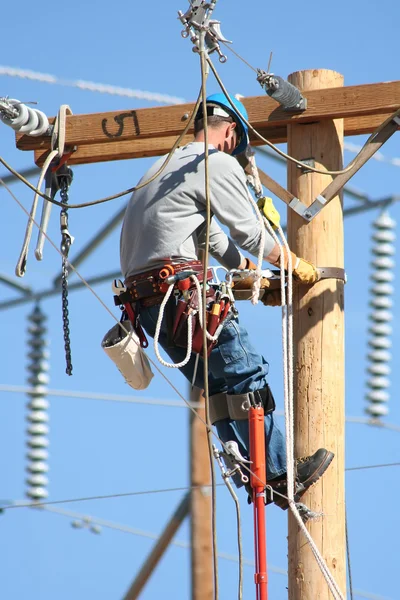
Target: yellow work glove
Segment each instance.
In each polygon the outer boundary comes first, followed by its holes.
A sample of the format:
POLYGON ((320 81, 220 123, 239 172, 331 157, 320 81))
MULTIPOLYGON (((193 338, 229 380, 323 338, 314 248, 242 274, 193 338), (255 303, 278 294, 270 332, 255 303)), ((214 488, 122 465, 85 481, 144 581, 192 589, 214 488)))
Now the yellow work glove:
MULTIPOLYGON (((240 280, 233 283, 234 290, 247 290, 252 288, 254 281, 254 277, 250 275, 250 276, 240 280)), ((268 288, 270 284, 270 280, 268 278, 262 277, 260 281, 260 289, 268 288)), ((246 258, 246 265, 245 269, 250 269, 255 271, 258 267, 250 259, 246 258)))
MULTIPOLYGON (((290 252, 292 261, 292 272, 294 277, 298 282, 303 284, 308 285, 314 284, 318 280, 319 276, 316 267, 310 262, 302 258, 298 257, 292 252, 290 252)), ((284 259, 284 266, 287 271, 288 265, 288 258, 286 249, 284 249, 285 258, 284 259)), ((275 264, 278 268, 280 265, 280 259, 275 264)))
POLYGON ((280 280, 274 279, 273 280, 269 280, 270 284, 266 290, 265 290, 263 295, 259 300, 266 306, 281 306, 281 284, 280 280))

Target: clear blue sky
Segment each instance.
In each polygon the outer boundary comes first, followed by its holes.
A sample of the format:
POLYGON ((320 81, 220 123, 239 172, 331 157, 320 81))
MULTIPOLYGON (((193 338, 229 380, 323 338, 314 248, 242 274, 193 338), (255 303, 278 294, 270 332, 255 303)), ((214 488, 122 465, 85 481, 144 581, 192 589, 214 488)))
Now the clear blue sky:
MULTIPOLYGON (((187 0, 148 3, 124 2, 116 5, 72 1, 65 5, 43 1, 37 6, 24 0, 18 6, 18 20, 1 20, 2 65, 52 74, 67 81, 81 79, 195 99, 200 85, 198 62, 189 41, 181 38, 176 12, 188 8, 187 0)), ((185 486, 188 482, 188 410, 64 397, 50 399, 50 500, 185 486)), ((214 16, 222 21, 223 34, 234 41, 234 48, 253 65, 266 68, 270 51, 274 51, 272 70, 283 76, 300 69, 331 68, 344 74, 346 85, 398 80, 398 7, 394 0, 383 0, 378 4, 339 0, 333 5, 311 4, 219 1, 214 16)), ((104 528, 100 537, 84 530, 73 530, 67 517, 21 508, 0 515, 2 575, 0 579, 0 596, 9 600, 121 599, 154 542, 147 538, 104 528)), ((394 501, 400 490, 397 467, 347 473, 347 503, 354 587, 393 600, 398 598, 398 547, 399 515, 394 501)), ((124 395, 131 393, 99 346, 103 335, 114 322, 88 290, 70 293, 70 317, 74 376, 65 375, 59 296, 41 303, 48 318, 50 349, 50 388, 124 395)), ((346 367, 346 415, 363 416, 364 406, 371 224, 377 211, 346 220, 346 367)), ((61 104, 69 104, 75 114, 152 106, 149 102, 3 76, 0 80, 0 94, 26 101, 38 101, 38 108, 53 116, 61 104)), ((23 394, 0 392, 0 448, 1 498, 23 500, 25 489, 26 398, 23 394)), ((182 496, 182 491, 161 494, 73 503, 61 507, 158 535, 182 496)), ((110 194, 134 185, 151 161, 147 159, 77 167, 69 201, 76 203, 110 194)), ((30 305, 0 312, 2 337, 1 384, 26 385, 27 320, 30 305)), ((346 462, 348 467, 400 461, 399 433, 350 423, 347 427, 346 462)), ((269 359, 272 384, 282 410, 282 389, 279 312, 248 304, 240 311, 258 349, 269 359)), ((189 599, 189 550, 172 545, 142 595, 143 600, 160 598, 189 599)), ((0 190, 2 212, 0 243, 0 273, 13 276, 27 218, 5 190, 0 190)), ((371 160, 351 183, 375 199, 398 193, 400 168, 371 160)), ((76 237, 70 259, 125 202, 121 199, 111 203, 70 213, 70 231, 76 237)), ((253 96, 262 93, 252 71, 231 54, 227 63, 217 67, 230 92, 253 96)), ((286 515, 276 508, 268 509, 268 560, 273 567, 286 568, 286 515)), ((236 555, 234 506, 225 488, 218 488, 218 542, 220 552, 236 555)), ((48 288, 60 267, 60 256, 46 243, 44 262, 38 263, 31 252, 24 282, 36 290, 48 288)), ((86 278, 119 268, 117 229, 79 269, 86 278)), ((400 330, 397 317, 394 323, 392 377, 389 423, 400 424, 399 377, 400 330)), ((0 154, 19 170, 33 165, 33 155, 15 150, 13 131, 1 125, 0 154)), ((234 599, 237 587, 237 564, 220 559, 220 600, 234 599)), ((179 400, 158 373, 149 388, 133 397, 179 400)), ((244 557, 253 558, 252 514, 242 493, 244 557)), ((286 576, 270 572, 271 599, 282 600, 286 597, 286 576)), ((270 160, 258 158, 260 165, 285 186, 285 168, 270 160)), ((26 207, 30 206, 33 194, 20 183, 12 189, 26 207)), ((253 568, 245 567, 245 599, 254 597, 253 568)), ((398 134, 383 149, 387 157, 400 157, 398 134)), ((98 294, 112 309, 112 290, 108 283, 95 288, 98 294)), ((187 386, 179 372, 166 373, 186 398, 187 386)), ((59 245, 58 210, 54 210, 49 233, 59 245)), ((17 297, 18 293, 0 284, 0 301, 17 297)), ((186 523, 175 539, 186 541, 190 538, 186 523)), ((400 205, 392 207, 391 214, 400 223, 400 205)), ((399 286, 396 281, 395 312, 398 316, 399 286)), ((215 83, 210 79, 209 92, 218 91, 215 83)), ((360 145, 364 138, 347 139, 360 145)), ((346 151, 346 163, 354 156, 346 151)))

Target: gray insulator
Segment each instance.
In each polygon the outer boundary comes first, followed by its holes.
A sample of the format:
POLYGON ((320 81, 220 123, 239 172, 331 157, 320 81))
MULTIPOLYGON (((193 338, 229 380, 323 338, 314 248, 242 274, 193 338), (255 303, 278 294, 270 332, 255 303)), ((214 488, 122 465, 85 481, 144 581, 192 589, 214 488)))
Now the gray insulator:
POLYGON ((374 350, 369 353, 368 352, 368 357, 369 361, 379 363, 383 363, 388 362, 390 361, 392 356, 390 352, 386 350, 374 350))
POLYGON ((27 440, 27 444, 29 447, 36 448, 47 448, 49 445, 49 441, 46 437, 38 435, 33 436, 27 440))
POLYGON ((49 401, 43 398, 37 397, 36 398, 32 398, 32 400, 27 405, 30 410, 47 410, 49 407, 49 401))
POLYGON ((27 330, 31 335, 38 336, 44 335, 47 331, 47 327, 41 325, 37 323, 33 323, 28 326, 27 330))
POLYGON ((373 308, 391 309, 393 305, 393 302, 389 297, 385 296, 376 296, 371 299, 370 304, 373 308))
POLYGON ((80 529, 84 527, 84 523, 81 521, 75 520, 71 522, 71 526, 76 529, 80 529))
POLYGON ((385 377, 381 377, 377 376, 379 377, 372 377, 367 380, 367 383, 368 387, 376 389, 384 389, 389 387, 390 385, 390 380, 385 377))
POLYGON ((370 289, 370 293, 377 295, 393 295, 394 291, 394 287, 390 284, 385 282, 383 283, 379 283, 375 285, 370 289))
POLYGON ((385 404, 376 403, 372 402, 368 407, 366 407, 365 411, 373 417, 377 417, 386 416, 388 413, 388 408, 385 404))
POLYGON ((41 448, 35 448, 37 449, 32 449, 27 452, 26 457, 30 460, 39 461, 43 461, 47 460, 49 455, 48 451, 41 448))
POLYGON ((30 463, 29 463, 27 467, 27 471, 31 473, 47 473, 49 469, 48 465, 45 462, 41 461, 34 461, 30 463))
POLYGON ((42 423, 33 423, 27 427, 27 433, 33 436, 44 436, 48 435, 49 431, 49 427, 46 425, 42 423))
POLYGON ((374 233, 372 237, 374 241, 381 242, 387 242, 391 243, 395 241, 396 239, 396 235, 394 231, 392 231, 384 229, 379 229, 374 233))
POLYGON ((32 487, 27 489, 26 495, 30 498, 34 500, 39 500, 44 499, 48 497, 48 492, 45 488, 41 487, 32 487))
POLYGON ((303 98, 299 90, 293 85, 279 76, 272 75, 269 81, 270 83, 263 86, 267 94, 285 108, 289 109, 292 108, 298 108, 301 106, 303 98))
POLYGON ((38 348, 40 348, 41 350, 42 347, 47 345, 47 341, 39 338, 33 338, 27 341, 28 345, 35 349, 38 348))
POLYGON ((374 375, 390 375, 391 371, 391 368, 386 364, 376 362, 371 364, 368 368, 368 372, 374 375))
POLYGON ((27 420, 33 423, 46 423, 49 421, 49 417, 47 413, 45 411, 41 410, 34 410, 30 412, 29 412, 27 416, 27 420))
POLYGON ((374 348, 385 349, 391 348, 391 340, 385 337, 376 336, 372 338, 371 338, 368 343, 370 346, 374 348))
POLYGON ((371 274, 370 278, 375 281, 380 282, 390 282, 394 280, 394 275, 391 271, 383 269, 382 270, 378 270, 371 274))
POLYGON ((374 335, 389 336, 392 334, 392 327, 389 325, 385 323, 380 323, 372 325, 371 325, 368 330, 368 331, 374 335))
POLYGON ((32 360, 32 361, 43 360, 47 360, 49 357, 49 352, 46 350, 42 348, 33 350, 27 354, 28 358, 32 360))
POLYGON ((389 398, 390 397, 388 392, 387 391, 379 390, 372 390, 368 392, 366 396, 369 401, 374 402, 388 402, 389 398))
POLYGON ((370 319, 376 322, 388 322, 392 321, 393 317, 392 313, 390 311, 382 310, 375 310, 377 311, 373 311, 370 315, 370 319))
POLYGON ((395 247, 393 244, 385 243, 381 243, 383 244, 378 244, 373 247, 372 250, 373 254, 378 255, 393 256, 395 253, 395 247))
POLYGON ((49 363, 44 359, 39 359, 29 364, 27 368, 29 371, 34 373, 38 371, 49 371, 49 363))

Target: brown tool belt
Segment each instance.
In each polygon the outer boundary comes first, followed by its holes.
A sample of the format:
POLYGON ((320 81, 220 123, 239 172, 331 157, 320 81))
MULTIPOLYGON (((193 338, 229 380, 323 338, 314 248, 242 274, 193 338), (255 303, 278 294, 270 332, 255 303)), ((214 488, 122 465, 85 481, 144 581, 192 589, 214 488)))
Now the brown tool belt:
MULTIPOLYGON (((158 268, 139 273, 127 278, 124 283, 128 289, 129 299, 132 303, 139 300, 141 305, 146 307, 161 304, 165 294, 169 287, 163 280, 163 276, 170 271, 170 276, 188 270, 194 270, 200 283, 203 281, 203 265, 201 261, 196 260, 179 263, 170 263, 158 268)), ((213 278, 212 270, 207 270, 207 282, 213 278)))

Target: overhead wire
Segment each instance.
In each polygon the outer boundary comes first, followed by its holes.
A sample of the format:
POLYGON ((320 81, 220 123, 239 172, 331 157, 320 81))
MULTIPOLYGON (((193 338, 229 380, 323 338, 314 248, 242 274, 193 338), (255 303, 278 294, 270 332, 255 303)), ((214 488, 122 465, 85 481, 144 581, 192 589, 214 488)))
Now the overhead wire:
MULTIPOLYGON (((229 95, 210 58, 208 58, 207 61, 221 89, 235 111, 246 124, 251 131, 262 141, 277 153, 289 161, 308 171, 324 175, 329 175, 333 176, 347 173, 353 168, 359 155, 357 155, 344 169, 335 171, 318 169, 298 160, 281 150, 271 142, 262 136, 236 108, 230 98, 229 95)), ((366 148, 382 129, 396 116, 400 115, 400 108, 393 115, 389 117, 375 129, 373 133, 369 137, 363 146, 362 149, 366 148)))
POLYGON ((158 170, 147 180, 122 192, 97 200, 78 204, 68 204, 58 201, 44 193, 32 184, 8 164, 3 157, 0 156, 0 163, 37 195, 57 206, 63 208, 74 209, 83 208, 100 204, 119 198, 138 190, 141 189, 156 179, 164 170, 170 161, 175 151, 190 128, 193 122, 201 101, 201 89, 191 114, 184 129, 178 137, 172 147, 165 160, 158 170))
MULTIPOLYGON (((204 484, 197 486, 184 486, 141 491, 127 492, 101 495, 77 497, 50 501, 18 503, 18 505, 10 504, 0 504, 0 511, 2 511, 17 508, 28 508, 52 505, 108 499, 123 497, 131 497, 174 492, 186 492, 198 489, 209 489, 213 486, 204 484)), ((369 469, 400 466, 400 462, 395 462, 393 463, 361 466, 355 467, 345 468, 345 471, 353 471, 369 469)), ((223 487, 225 483, 216 483, 216 487, 223 487)))
MULTIPOLYGON (((154 533, 136 529, 131 527, 81 513, 44 505, 42 506, 31 506, 34 508, 69 518, 83 521, 89 525, 93 524, 110 529, 140 537, 143 537, 157 541, 160 535, 154 533)), ((368 592, 362 590, 354 589, 354 595, 371 600, 392 600, 392 599, 368 592)), ((224 552, 219 552, 218 557, 226 561, 238 563, 240 557, 224 552)), ((191 545, 190 542, 182 540, 171 540, 171 544, 182 549, 190 549, 191 545)), ((268 572, 286 576, 288 570, 268 564, 268 572)), ((254 567, 254 560, 243 557, 241 562, 245 566, 254 567)), ((18 507, 21 504, 15 500, 14 504, 18 507)))

